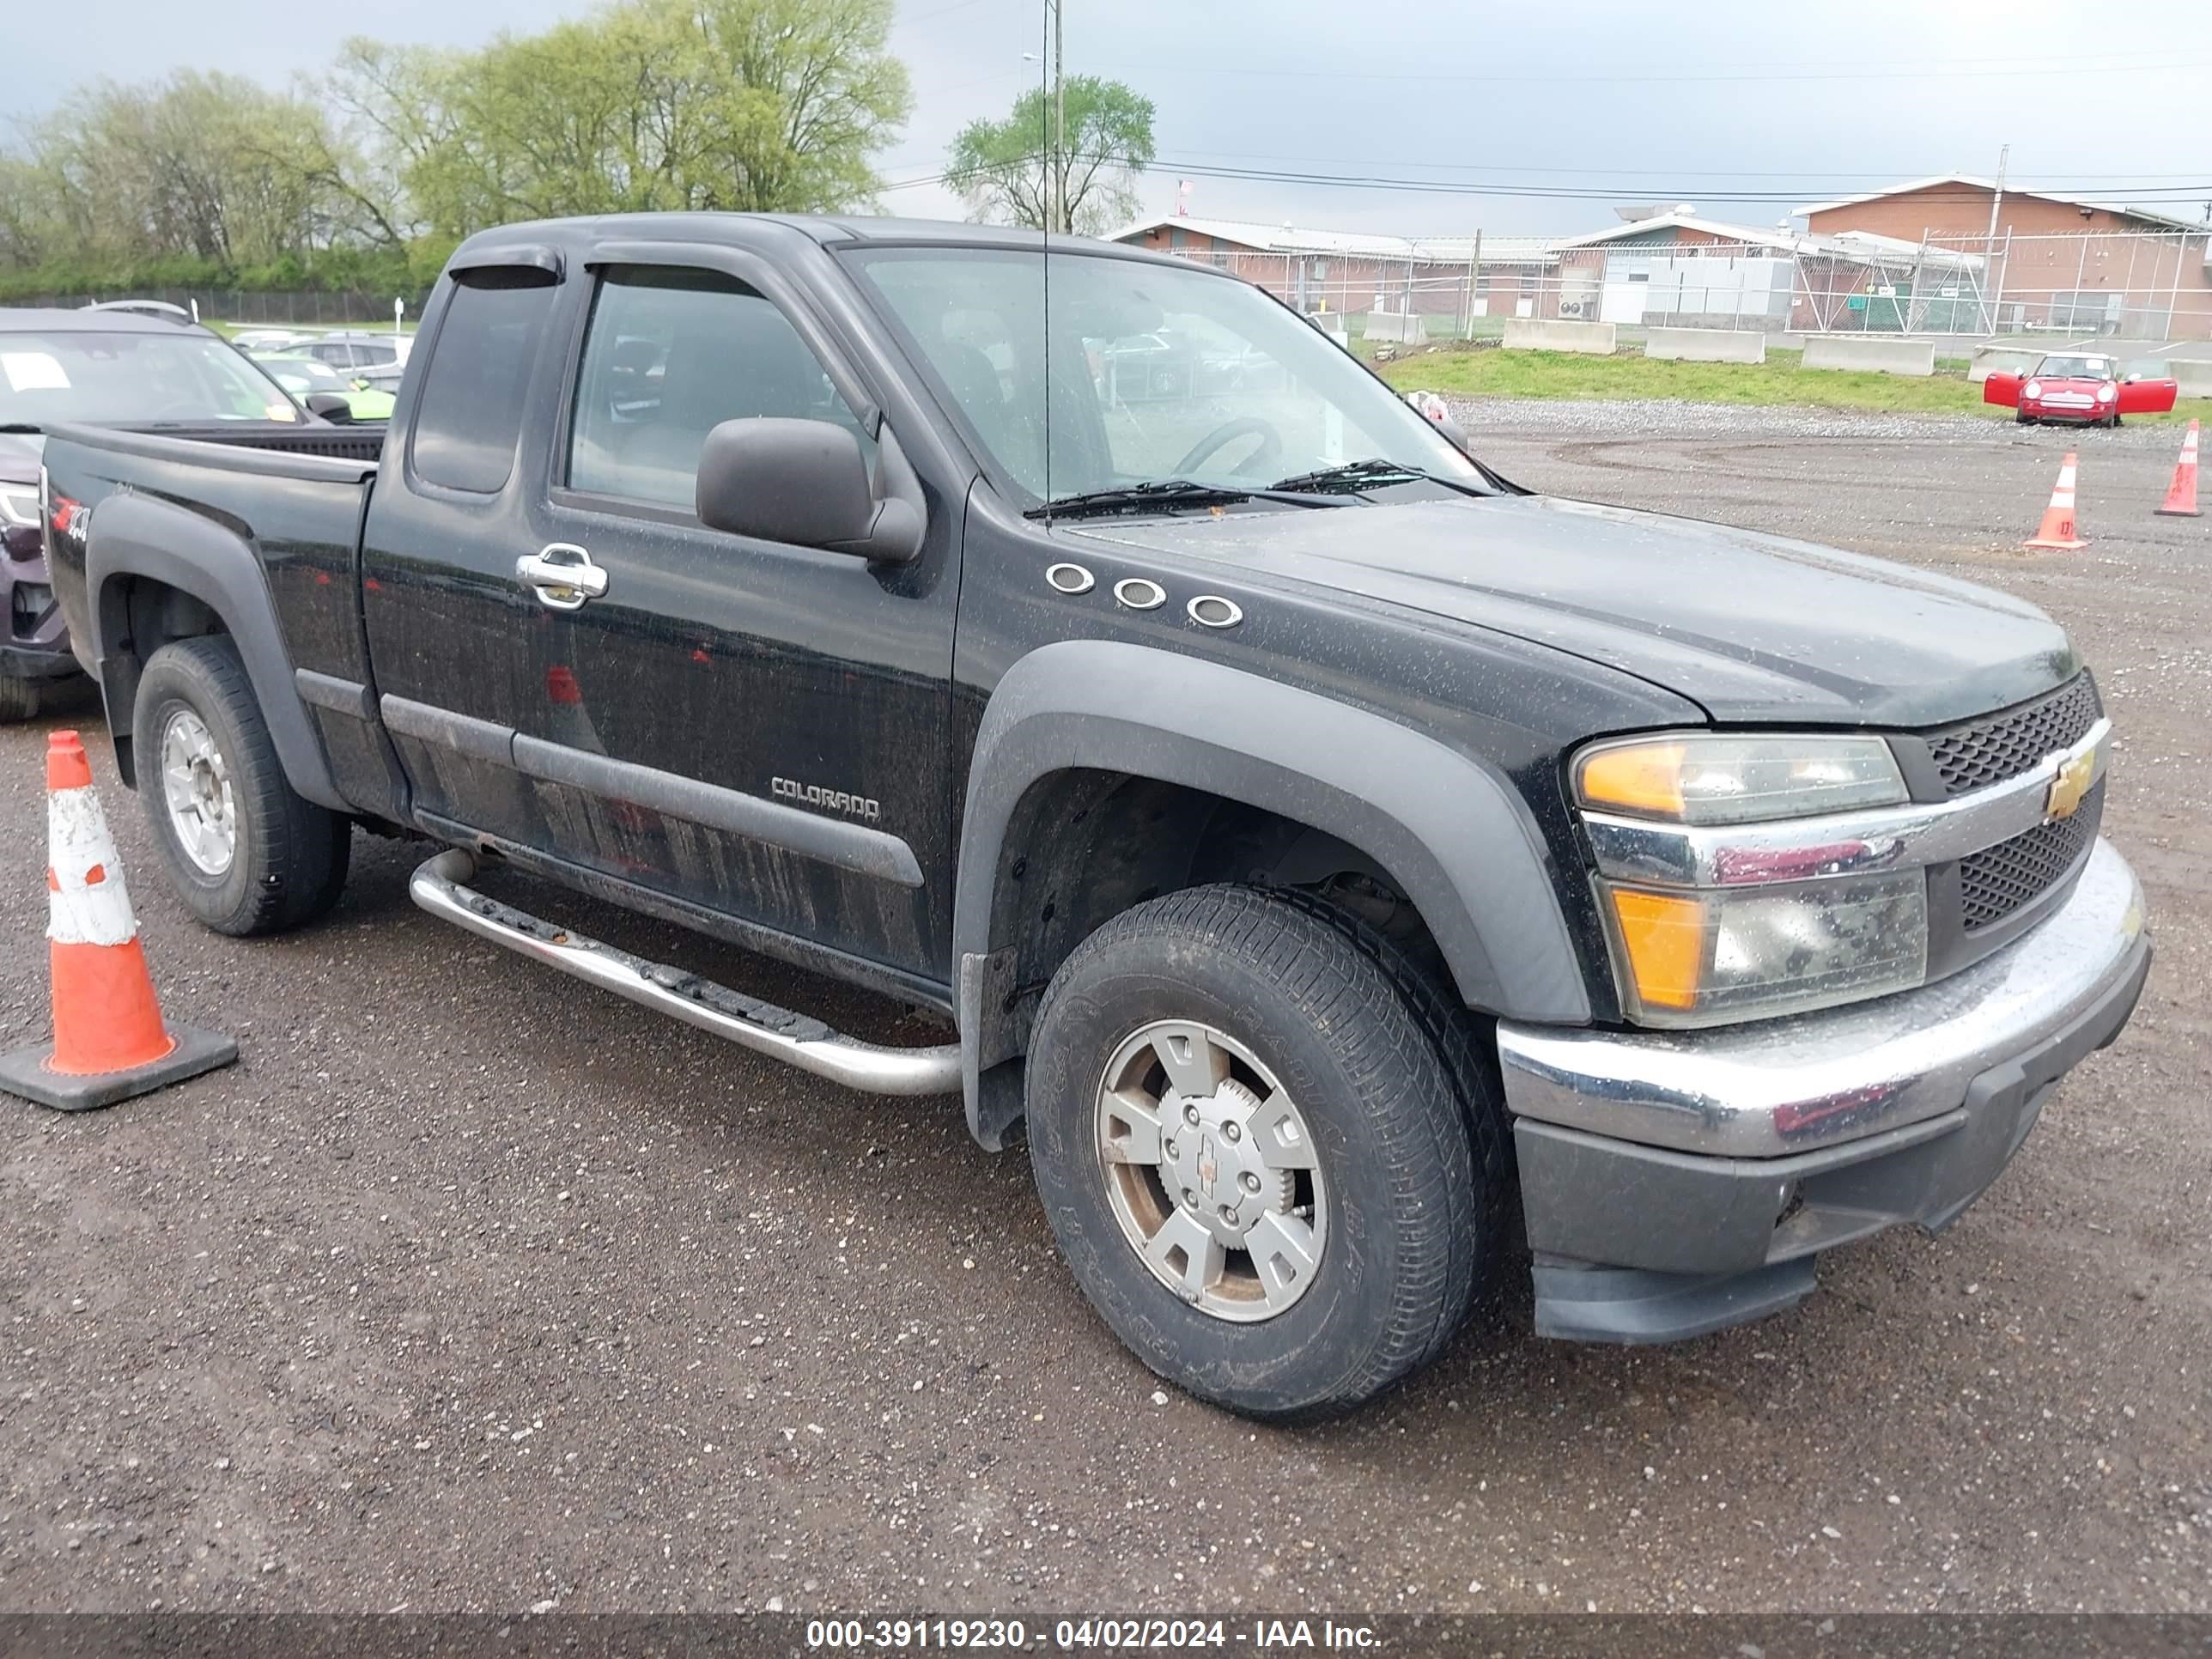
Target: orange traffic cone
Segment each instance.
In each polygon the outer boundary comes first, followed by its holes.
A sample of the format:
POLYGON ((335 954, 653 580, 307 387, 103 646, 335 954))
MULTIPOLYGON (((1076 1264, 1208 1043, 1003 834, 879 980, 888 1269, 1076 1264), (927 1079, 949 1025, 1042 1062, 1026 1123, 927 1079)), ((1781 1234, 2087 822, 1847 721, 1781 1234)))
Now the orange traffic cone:
POLYGON ((51 980, 54 1032, 52 1042, 0 1056, 0 1089, 58 1109, 75 1110, 108 1105, 231 1062, 239 1052, 231 1038, 185 1027, 166 1025, 161 1018, 116 851, 92 781, 89 762, 76 731, 52 732, 47 755, 51 980))
POLYGON ((2193 418, 2188 424, 2176 469, 2164 504, 2155 511, 2157 514, 2172 516, 2202 516, 2197 504, 2199 422, 2193 418))
POLYGON ((2022 544, 2027 548, 2063 550, 2075 550, 2089 544, 2075 535, 2075 501, 2078 455, 2069 451, 2063 459, 2058 477, 2037 535, 2022 544))

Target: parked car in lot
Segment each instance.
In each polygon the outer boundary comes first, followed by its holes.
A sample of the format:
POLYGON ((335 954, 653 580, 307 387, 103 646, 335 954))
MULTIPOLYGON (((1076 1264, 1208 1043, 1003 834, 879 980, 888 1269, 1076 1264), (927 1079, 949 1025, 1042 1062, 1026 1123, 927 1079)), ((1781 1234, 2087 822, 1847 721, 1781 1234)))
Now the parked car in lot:
POLYGON ((411 343, 410 337, 386 332, 334 331, 296 344, 293 349, 340 370, 404 364, 411 343))
POLYGON ((297 398, 324 392, 344 400, 349 419, 356 422, 380 422, 388 419, 395 400, 392 392, 374 386, 318 359, 295 352, 249 352, 261 367, 297 398))
POLYGON ((316 399, 304 404, 213 333, 192 324, 173 307, 116 302, 79 310, 0 308, 0 720, 27 719, 80 674, 51 587, 37 498, 44 429, 58 422, 112 423, 143 430, 190 431, 221 422, 227 434, 266 436, 323 424, 309 407, 331 408, 316 399))
POLYGON ((410 882, 418 905, 489 942, 799 1067, 885 1095, 961 1094, 970 1133, 994 1151, 1025 1129, 1036 1188, 1073 1275, 1106 1321, 1155 1371, 1237 1412, 1293 1419, 1355 1406, 1440 1352, 1488 1287, 1522 1265, 1544 1335, 1622 1343, 1686 1338, 1792 1305, 1813 1291, 1817 1254, 1897 1223, 1947 1226, 2019 1151, 2062 1075, 2127 1024, 2150 964, 2138 883, 2100 831, 2112 726, 2073 642, 2033 605, 1972 585, 1792 540, 1531 494, 1498 477, 1286 307, 1227 274, 1120 247, 943 223, 689 214, 512 225, 462 245, 430 301, 380 463, 72 427, 49 442, 45 521, 61 603, 181 902, 218 932, 270 933, 329 910, 359 821, 437 844, 410 882), (603 943, 481 890, 478 869, 498 863, 936 1011, 957 1033, 938 1047, 886 1047, 603 943), (1087 343, 1226 335, 1284 372, 1200 409, 1205 430, 1107 402, 1087 343))
POLYGON ((2166 412, 2175 408, 2179 382, 2168 377, 2123 372, 2117 360, 2107 355, 2068 351, 2045 355, 2031 374, 1994 373, 1984 382, 1984 404, 2015 408, 2017 423, 2058 422, 2118 427, 2124 416, 2166 412))

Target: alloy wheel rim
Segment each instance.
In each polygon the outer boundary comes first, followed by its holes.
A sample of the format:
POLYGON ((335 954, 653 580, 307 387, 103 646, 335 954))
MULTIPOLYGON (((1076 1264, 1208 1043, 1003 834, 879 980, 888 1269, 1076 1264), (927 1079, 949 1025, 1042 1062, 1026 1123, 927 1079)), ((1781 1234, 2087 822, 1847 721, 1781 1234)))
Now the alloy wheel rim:
POLYGON ((228 765, 204 720, 190 709, 176 709, 164 724, 160 748, 163 795, 172 831, 192 865, 205 875, 221 877, 229 869, 236 854, 237 824, 235 802, 228 765))
POLYGON ((1310 1126, 1288 1090, 1246 1045, 1204 1021, 1173 1020, 1148 1023, 1119 1044, 1099 1081, 1095 1120, 1098 1158, 1109 1204, 1126 1240, 1156 1279, 1188 1305, 1227 1322, 1256 1322, 1278 1316, 1297 1304, 1315 1283, 1327 1246, 1329 1204, 1310 1126))

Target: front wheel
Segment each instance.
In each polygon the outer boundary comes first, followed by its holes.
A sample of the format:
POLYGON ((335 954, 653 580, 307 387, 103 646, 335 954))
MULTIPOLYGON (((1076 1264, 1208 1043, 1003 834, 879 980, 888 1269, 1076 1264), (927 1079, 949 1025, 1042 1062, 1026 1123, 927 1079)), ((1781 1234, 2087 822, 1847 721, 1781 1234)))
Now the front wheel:
POLYGON ((327 912, 341 894, 349 860, 350 820, 299 796, 289 785, 237 648, 227 636, 211 635, 174 641, 156 650, 142 675, 134 709, 133 750, 137 789, 175 890, 201 923, 221 933, 246 936, 283 931, 327 912))
POLYGON ((1200 1397, 1253 1417, 1296 1420, 1358 1407, 1434 1355, 1457 1328, 1505 1249, 1504 1123, 1491 1085, 1393 951, 1347 921, 1285 896, 1218 885, 1174 894, 1123 913, 1082 944, 1054 975, 1041 1006, 1028 1066, 1027 1104, 1033 1174, 1060 1247, 1087 1296, 1124 1342, 1153 1370, 1200 1397))

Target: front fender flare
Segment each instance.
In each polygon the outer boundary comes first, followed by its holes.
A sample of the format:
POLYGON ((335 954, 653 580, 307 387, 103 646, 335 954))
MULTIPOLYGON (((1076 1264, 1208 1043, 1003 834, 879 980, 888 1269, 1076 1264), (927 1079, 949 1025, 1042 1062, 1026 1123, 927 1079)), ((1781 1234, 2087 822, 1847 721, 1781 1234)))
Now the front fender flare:
MULTIPOLYGON (((120 493, 98 503, 92 514, 85 554, 86 590, 93 636, 90 647, 104 689, 118 684, 111 665, 125 620, 112 598, 116 581, 133 576, 160 581, 192 596, 216 613, 236 645, 288 780, 300 796, 341 813, 353 810, 335 787, 320 741, 297 687, 259 559, 250 544, 233 531, 171 502, 138 493, 120 493)), ((110 700, 109 714, 118 726, 118 761, 132 713, 110 700)))
MULTIPOLYGON (((1504 1017, 1559 1024, 1587 1024, 1592 1015, 1586 981, 1557 898, 1554 863, 1527 802, 1499 769, 1408 726, 1315 693, 1198 658, 1117 641, 1070 641, 1047 645, 1017 661, 995 688, 976 735, 962 830, 953 911, 963 1005, 981 997, 994 947, 991 932, 1000 853, 1020 799, 1037 780, 1072 767, 1115 771, 1209 792, 1288 817, 1336 837, 1375 860, 1422 913, 1468 1006, 1504 1017)), ((975 1023, 963 1006, 971 1125, 988 1144, 996 1133, 978 1121, 975 1023)))

